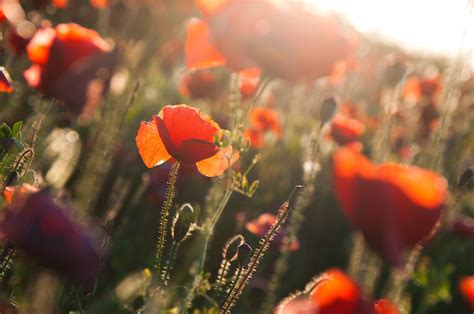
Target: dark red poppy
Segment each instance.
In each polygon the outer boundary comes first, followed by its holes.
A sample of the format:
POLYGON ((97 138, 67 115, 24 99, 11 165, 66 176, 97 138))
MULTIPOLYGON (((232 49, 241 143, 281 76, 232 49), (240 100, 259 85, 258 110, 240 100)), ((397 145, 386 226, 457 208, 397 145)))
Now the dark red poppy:
MULTIPOLYGON (((262 238, 266 233, 276 221, 276 216, 272 214, 268 213, 262 214, 256 219, 246 223, 246 229, 250 232, 262 238)), ((283 244, 283 239, 286 237, 287 233, 286 229, 281 229, 280 231, 274 239, 273 243, 280 249, 283 244)), ((299 241, 295 240, 290 243, 289 248, 290 251, 294 251, 298 250, 299 246, 299 241)))
POLYGON ((413 77, 407 80, 403 92, 404 96, 416 102, 420 101, 422 97, 428 98, 428 100, 436 100, 436 97, 441 93, 442 89, 441 76, 432 76, 430 77, 413 77))
POLYGON ((463 276, 459 282, 458 287, 461 294, 464 298, 470 310, 474 311, 474 276, 465 276, 464 278, 463 276))
POLYGON ((207 35, 208 39, 206 46, 214 46, 219 54, 225 58, 225 65, 236 71, 257 66, 275 76, 290 80, 295 80, 303 78, 314 78, 330 74, 335 62, 346 57, 353 49, 353 41, 348 34, 348 30, 343 28, 334 16, 324 16, 311 10, 300 2, 291 1, 283 2, 270 0, 254 1, 225 0, 220 1, 196 0, 197 5, 200 9, 209 28, 207 35))
POLYGON ((193 98, 206 98, 210 97, 215 96, 219 86, 220 86, 220 82, 213 71, 209 69, 198 69, 200 70, 190 71, 185 73, 181 78, 179 89, 181 95, 193 98))
POLYGON ((331 121, 331 129, 329 134, 335 142, 340 145, 344 145, 353 143, 359 141, 364 133, 365 129, 364 124, 359 121, 355 119, 349 118, 338 113, 331 121))
POLYGON ((45 94, 66 103, 69 109, 79 114, 87 103, 96 99, 95 95, 89 93, 98 90, 93 88, 99 81, 104 83, 108 81, 118 60, 117 50, 112 50, 112 46, 104 40, 94 31, 72 23, 59 25, 54 28, 45 28, 38 30, 27 46, 28 57, 33 64, 24 74, 26 79, 30 86, 39 90, 45 94))
POLYGON ((180 162, 185 163, 195 164, 199 172, 204 175, 210 177, 217 176, 221 174, 239 158, 238 152, 233 152, 231 146, 221 149, 216 145, 214 141, 222 137, 222 132, 218 124, 213 121, 210 117, 202 113, 198 109, 185 105, 178 105, 174 106, 168 105, 163 107, 159 114, 152 117, 151 122, 141 122, 136 138, 136 143, 140 154, 146 166, 150 168, 161 164, 173 158, 180 162))
POLYGON ((373 164, 361 154, 348 148, 341 148, 333 155, 333 182, 336 195, 345 214, 353 226, 361 231, 369 245, 389 261, 393 265, 398 266, 402 264, 403 252, 430 237, 440 218, 442 209, 447 195, 447 184, 444 178, 431 171, 415 167, 411 167, 388 163, 377 166, 373 164))
POLYGON ((9 74, 4 67, 0 67, 0 92, 6 93, 10 93, 13 92, 12 82, 11 78, 9 74))
POLYGON ((0 230, 3 237, 22 253, 44 267, 50 268, 62 275, 73 283, 83 285, 88 292, 92 290, 97 273, 99 262, 99 256, 87 234, 77 225, 64 214, 63 209, 58 206, 50 199, 47 190, 30 194, 23 199, 14 202, 4 209, 5 214, 0 224, 0 230))
POLYGON ((276 139, 280 138, 282 134, 280 120, 276 111, 270 108, 264 107, 256 107, 251 111, 250 116, 249 126, 245 132, 244 131, 244 136, 249 137, 251 146, 255 148, 259 148, 263 147, 265 143, 264 138, 267 133, 271 133, 276 139))
POLYGON ((6 19, 6 17, 1 7, 0 8, 0 23, 3 23, 6 19))

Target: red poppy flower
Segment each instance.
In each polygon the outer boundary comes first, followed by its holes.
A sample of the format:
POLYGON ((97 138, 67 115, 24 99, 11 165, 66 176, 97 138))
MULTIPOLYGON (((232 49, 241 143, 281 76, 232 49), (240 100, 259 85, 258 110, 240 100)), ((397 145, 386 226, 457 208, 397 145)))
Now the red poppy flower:
POLYGON ((410 167, 388 163, 376 166, 359 153, 347 148, 341 148, 333 155, 333 182, 336 195, 345 214, 353 226, 360 230, 369 244, 392 264, 396 266, 401 265, 403 252, 408 249, 428 238, 439 220, 447 192, 446 180, 434 172, 416 167, 410 167))
POLYGON ((87 234, 77 225, 64 214, 63 209, 56 205, 49 197, 46 190, 30 194, 18 201, 17 200, 4 209, 5 214, 0 224, 0 231, 3 237, 22 253, 31 258, 42 266, 47 267, 57 272, 76 284, 84 285, 87 291, 92 290, 98 270, 99 256, 87 234))
POLYGON ((353 49, 353 42, 343 28, 333 16, 325 16, 317 14, 300 3, 292 1, 284 2, 269 0, 253 1, 224 0, 220 1, 198 0, 197 4, 200 9, 209 28, 207 35, 206 46, 215 47, 219 54, 225 58, 226 65, 236 71, 257 66, 275 76, 290 80, 295 80, 303 78, 314 78, 330 74, 335 62, 346 57, 353 49), (312 32, 306 31, 312 28, 312 32))
POLYGON ((324 273, 316 280, 315 284, 310 293, 311 299, 318 305, 320 314, 340 314, 338 313, 355 314, 370 313, 366 303, 359 288, 356 283, 351 280, 348 276, 338 269, 333 268, 324 273))
POLYGON ((277 112, 272 109, 264 107, 257 107, 252 110, 250 115, 250 119, 249 128, 243 134, 250 139, 251 146, 255 148, 259 148, 263 147, 264 143, 264 137, 267 132, 273 134, 278 140, 282 134, 280 122, 277 112))
POLYGON ((323 273, 311 282, 305 293, 296 298, 290 298, 289 301, 284 300, 276 309, 275 313, 280 314, 298 314, 302 313, 315 314, 398 314, 398 310, 390 301, 383 299, 372 303, 364 297, 360 289, 356 283, 342 271, 336 268, 332 268, 323 273))
POLYGON ((0 23, 3 23, 6 19, 6 17, 1 7, 0 10, 0 23))
POLYGON ((356 142, 358 142, 364 133, 366 127, 362 123, 355 119, 349 118, 339 114, 332 119, 331 124, 330 137, 331 135, 332 139, 340 145, 344 145, 356 142))
POLYGON ((142 122, 138 131, 136 138, 136 142, 140 154, 146 166, 150 168, 161 164, 173 158, 182 163, 187 163, 196 164, 198 171, 202 174, 209 177, 220 175, 239 158, 239 154, 232 151, 231 145, 220 150, 214 142, 215 138, 222 138, 222 132, 219 126, 208 116, 202 113, 198 109, 185 105, 179 105, 173 106, 167 105, 162 109, 158 115, 153 116, 151 122, 142 122))
POLYGON ((460 293, 461 293, 470 309, 474 312, 474 276, 466 276, 461 278, 458 285, 460 293))
POLYGON ((9 74, 4 67, 0 67, 0 92, 9 93, 13 92, 12 81, 9 74))
POLYGON ((187 72, 182 76, 179 88, 179 91, 181 95, 194 98, 206 98, 214 96, 218 90, 218 88, 220 85, 215 73, 208 69, 201 69, 193 71, 187 72))
POLYGON ((407 80, 403 92, 404 96, 416 102, 420 101, 421 97, 425 97, 431 100, 435 100, 435 99, 442 91, 441 76, 432 76, 423 78, 413 77, 407 80))
POLYGON ((250 68, 252 69, 243 70, 239 72, 239 87, 243 100, 248 99, 252 97, 255 93, 257 89, 260 80, 261 72, 260 68, 250 68))
POLYGON ((54 28, 45 28, 38 30, 27 46, 27 53, 32 65, 24 74, 29 85, 52 97, 65 102, 73 112, 80 113, 88 100, 95 98, 88 95, 92 82, 108 80, 118 60, 116 51, 94 31, 72 23, 59 25, 54 28))
MULTIPOLYGON (((246 229, 250 232, 262 238, 266 233, 276 221, 276 215, 265 213, 260 215, 257 219, 246 223, 246 229)), ((286 238, 287 232, 285 229, 281 229, 280 231, 274 239, 273 243, 280 249, 283 244, 283 240, 285 236, 286 238)), ((297 240, 290 242, 289 250, 294 251, 298 250, 299 246, 299 242, 297 240)))
POLYGON ((16 28, 11 28, 8 30, 7 37, 8 42, 11 49, 16 55, 21 55, 26 52, 26 48, 30 41, 33 35, 35 30, 31 29, 23 29, 19 26, 16 28))

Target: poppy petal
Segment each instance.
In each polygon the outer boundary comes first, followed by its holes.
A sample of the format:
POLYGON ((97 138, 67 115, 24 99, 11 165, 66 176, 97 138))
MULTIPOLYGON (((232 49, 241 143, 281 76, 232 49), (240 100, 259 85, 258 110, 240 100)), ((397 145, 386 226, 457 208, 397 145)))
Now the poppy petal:
MULTIPOLYGON (((174 106, 165 106, 162 110, 159 115, 164 123, 164 125, 168 132, 171 140, 175 148, 178 149, 183 141, 194 139, 200 140, 212 143, 215 139, 216 134, 220 138, 221 129, 208 115, 201 113, 198 109, 185 105, 178 105, 174 106)), ((168 145, 165 141, 165 144, 168 148, 168 145)))
POLYGON ((136 138, 136 143, 140 154, 146 166, 149 168, 159 165, 165 162, 171 158, 170 154, 169 154, 164 145, 159 133, 155 120, 150 121, 152 122, 142 122, 138 131, 136 138))
POLYGON ((216 154, 218 150, 214 143, 201 140, 197 139, 192 139, 188 140, 184 140, 181 144, 179 148, 179 158, 182 162, 186 162, 193 163, 209 158, 216 154))
POLYGON ((185 61, 187 68, 194 69, 205 68, 225 65, 226 62, 224 58, 210 42, 209 32, 209 28, 207 24, 201 20, 196 18, 192 18, 187 25, 187 36, 185 46, 185 61))
POLYGON ((238 160, 240 155, 239 152, 233 152, 232 146, 228 146, 225 148, 221 149, 218 153, 211 157, 200 161, 196 163, 197 168, 199 172, 203 175, 208 177, 212 177, 220 175, 225 172, 228 168, 238 160), (227 158, 230 157, 230 160, 227 158))
POLYGON ((9 74, 4 67, 0 67, 0 92, 4 92, 9 93, 13 92, 12 81, 9 74))

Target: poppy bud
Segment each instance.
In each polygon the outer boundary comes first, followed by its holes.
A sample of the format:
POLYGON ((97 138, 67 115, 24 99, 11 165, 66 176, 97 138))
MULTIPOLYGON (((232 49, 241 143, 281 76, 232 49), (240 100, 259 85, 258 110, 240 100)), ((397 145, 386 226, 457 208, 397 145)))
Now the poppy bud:
POLYGON ((250 258, 252 252, 252 248, 246 243, 242 243, 238 248, 238 253, 237 260, 240 268, 247 264, 250 258))
POLYGON ((319 116, 322 125, 324 125, 332 120, 332 119, 335 115, 340 102, 339 98, 338 97, 334 95, 330 95, 330 96, 325 97, 321 104, 319 116))
POLYGON ((236 235, 227 241, 225 245, 223 250, 222 255, 224 259, 229 261, 232 262, 236 260, 238 256, 238 250, 241 245, 245 243, 245 238, 241 235, 236 235))
POLYGON ((186 203, 178 210, 172 224, 172 234, 173 240, 178 241, 176 242, 181 242, 187 239, 195 228, 196 215, 194 210, 192 206, 188 203, 186 203))
POLYGON ((403 78, 406 72, 407 68, 405 62, 398 56, 391 54, 386 57, 385 78, 385 84, 388 86, 394 86, 398 84, 403 78))
POLYGON ((461 187, 471 187, 474 185, 472 181, 474 180, 472 180, 474 173, 474 167, 467 167, 461 175, 458 181, 458 186, 461 187))

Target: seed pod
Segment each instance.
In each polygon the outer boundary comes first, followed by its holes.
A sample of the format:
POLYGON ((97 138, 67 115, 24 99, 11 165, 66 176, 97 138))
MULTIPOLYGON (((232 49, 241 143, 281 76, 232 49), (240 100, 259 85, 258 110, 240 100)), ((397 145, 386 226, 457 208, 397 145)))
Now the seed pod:
POLYGON ((331 95, 324 98, 321 104, 320 111, 320 120, 322 125, 323 125, 331 121, 337 111, 340 102, 339 98, 335 95, 331 95))
POLYGON ((250 258, 252 252, 252 248, 246 243, 242 243, 238 248, 238 254, 237 259, 239 266, 239 267, 243 267, 248 264, 248 262, 250 258))
POLYGON ((238 255, 238 250, 239 246, 246 242, 242 235, 236 235, 227 241, 223 249, 222 255, 225 260, 232 262, 236 260, 238 255))
POLYGON ((173 220, 172 227, 172 234, 173 240, 178 241, 176 242, 181 242, 185 240, 189 237, 196 226, 195 222, 196 218, 195 212, 192 206, 188 203, 186 203, 178 210, 173 220))

